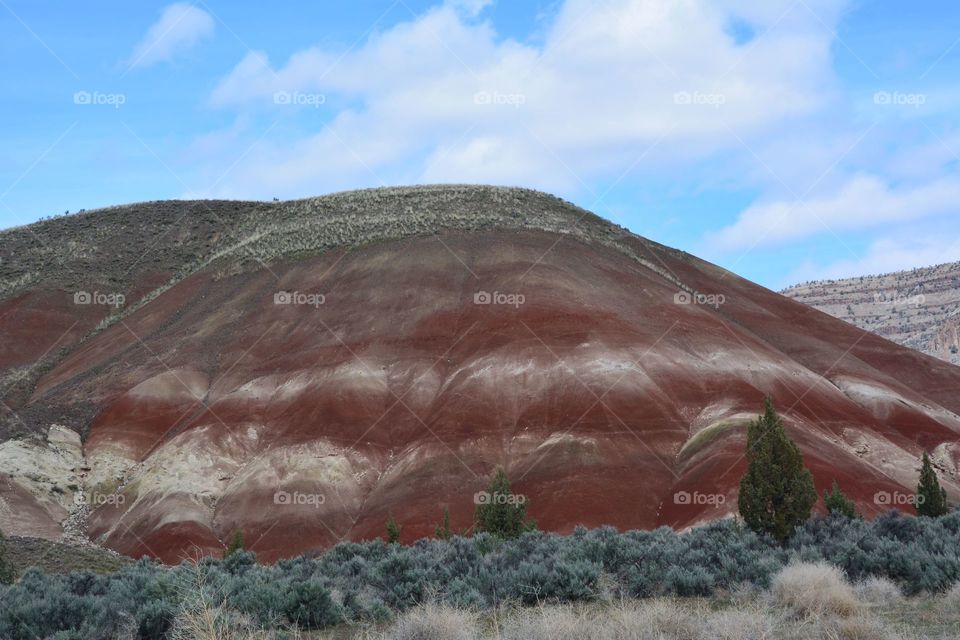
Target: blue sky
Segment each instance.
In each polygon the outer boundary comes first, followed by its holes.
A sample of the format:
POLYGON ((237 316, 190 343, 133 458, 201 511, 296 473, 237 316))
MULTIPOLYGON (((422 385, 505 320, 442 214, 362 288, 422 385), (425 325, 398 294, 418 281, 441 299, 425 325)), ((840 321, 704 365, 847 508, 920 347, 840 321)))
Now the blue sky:
POLYGON ((290 198, 383 184, 473 182, 529 186, 554 192, 654 240, 695 253, 774 289, 808 279, 873 273, 960 260, 960 118, 960 5, 945 1, 914 3, 837 0, 470 0, 253 3, 236 1, 159 2, 0 0, 0 47, 4 58, 0 112, 0 226, 10 227, 68 211, 135 201, 191 197, 290 198))

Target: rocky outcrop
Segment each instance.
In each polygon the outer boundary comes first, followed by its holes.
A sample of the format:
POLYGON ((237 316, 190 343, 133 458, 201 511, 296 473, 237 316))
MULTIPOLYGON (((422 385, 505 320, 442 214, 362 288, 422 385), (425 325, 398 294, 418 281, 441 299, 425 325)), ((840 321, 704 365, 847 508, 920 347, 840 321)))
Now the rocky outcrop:
POLYGON ((957 329, 960 324, 960 263, 951 263, 883 275, 805 283, 783 290, 783 294, 857 326, 875 333, 900 344, 955 364, 960 364, 960 336, 957 329))
POLYGON ((12 439, 0 444, 0 529, 15 534, 57 539, 65 535, 61 524, 68 519, 82 493, 84 465, 80 435, 60 425, 52 425, 45 439, 34 438, 12 439))

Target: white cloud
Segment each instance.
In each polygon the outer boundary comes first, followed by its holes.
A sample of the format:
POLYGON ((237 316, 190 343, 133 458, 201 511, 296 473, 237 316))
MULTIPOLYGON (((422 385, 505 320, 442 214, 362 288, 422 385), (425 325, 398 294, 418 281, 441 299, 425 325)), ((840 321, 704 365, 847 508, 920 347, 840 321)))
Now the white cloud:
POLYGON ((789 274, 781 283, 783 287, 803 282, 817 280, 850 278, 866 274, 882 274, 951 262, 960 261, 960 238, 957 234, 957 229, 953 229, 949 232, 936 234, 924 232, 912 233, 906 231, 897 237, 884 236, 873 241, 863 256, 853 259, 836 261, 825 264, 807 262, 789 274))
POLYGON ((212 17, 206 12, 188 3, 175 3, 166 7, 157 21, 151 25, 141 40, 135 47, 129 59, 129 69, 145 67, 171 59, 180 52, 191 47, 201 40, 213 34, 215 25, 212 17))
POLYGON ((859 175, 851 178, 838 190, 828 195, 806 199, 803 203, 793 199, 762 203, 751 206, 742 212, 734 224, 720 231, 708 240, 712 250, 722 251, 749 248, 758 244, 768 246, 798 241, 818 234, 866 229, 955 212, 960 201, 960 180, 953 177, 945 177, 914 186, 892 187, 876 176, 859 175))
POLYGON ((336 187, 383 181, 463 181, 520 183, 547 188, 587 181, 598 175, 620 176, 651 143, 659 144, 645 165, 658 167, 666 157, 698 155, 739 145, 742 139, 818 110, 831 99, 830 27, 843 0, 796 3, 787 0, 765 3, 762 11, 741 0, 711 2, 647 0, 566 0, 545 32, 542 44, 533 45, 500 38, 490 23, 472 19, 486 2, 460 0, 439 6, 413 20, 396 25, 348 53, 314 46, 294 54, 284 65, 273 67, 264 53, 249 53, 218 85, 209 97, 212 106, 242 110, 279 110, 272 98, 277 91, 323 94, 325 122, 318 116, 300 138, 283 143, 273 142, 240 163, 220 195, 262 195, 263 188, 282 195, 305 195, 336 187), (739 45, 727 31, 731 20, 748 20, 759 37, 739 45))
POLYGON ((447 0, 447 4, 460 11, 469 17, 474 17, 480 14, 484 9, 493 4, 493 0, 447 0))

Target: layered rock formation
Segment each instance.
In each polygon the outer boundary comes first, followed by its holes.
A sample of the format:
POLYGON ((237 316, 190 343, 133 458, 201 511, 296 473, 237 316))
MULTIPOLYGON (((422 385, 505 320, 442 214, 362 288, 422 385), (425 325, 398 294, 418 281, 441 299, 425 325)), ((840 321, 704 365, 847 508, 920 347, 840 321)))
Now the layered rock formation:
POLYGON ((531 191, 485 187, 419 187, 350 193, 288 203, 147 203, 54 220, 0 234, 5 294, 0 302, 5 434, 0 469, 8 478, 3 500, 17 500, 18 518, 0 520, 5 532, 53 537, 82 503, 90 539, 128 555, 151 555, 173 563, 186 556, 219 553, 236 530, 267 561, 342 541, 382 536, 388 512, 402 525, 405 542, 430 534, 447 506, 456 529, 469 527, 476 497, 497 465, 505 468, 542 528, 565 532, 580 524, 624 527, 687 526, 736 512, 736 488, 744 468, 745 426, 771 395, 823 491, 835 478, 869 516, 893 506, 908 510, 923 450, 933 451, 953 496, 960 435, 960 370, 787 299, 699 259, 631 234, 559 199, 531 191), (53 451, 66 428, 84 436, 80 458, 27 470, 3 451, 53 451))
POLYGON ((948 263, 935 266, 882 275, 806 283, 783 290, 783 294, 898 343, 955 364, 960 364, 960 263, 948 263))

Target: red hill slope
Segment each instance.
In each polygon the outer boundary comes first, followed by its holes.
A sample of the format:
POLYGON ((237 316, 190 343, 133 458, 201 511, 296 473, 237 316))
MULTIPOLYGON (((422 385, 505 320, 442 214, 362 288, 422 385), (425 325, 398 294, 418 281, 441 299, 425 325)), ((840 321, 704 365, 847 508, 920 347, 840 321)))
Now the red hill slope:
POLYGON ((624 527, 686 526, 735 512, 747 421, 759 411, 764 395, 773 395, 822 492, 835 478, 868 515, 900 505, 916 484, 919 453, 932 450, 954 497, 960 435, 960 369, 882 339, 681 252, 642 239, 556 198, 526 190, 485 187, 421 187, 349 193, 290 203, 147 203, 54 220, 0 234, 4 266, 19 258, 21 266, 4 273, 4 297, 0 302, 6 441, 0 447, 1 494, 8 509, 0 524, 7 533, 52 537, 86 519, 89 538, 127 555, 153 555, 170 562, 199 553, 217 553, 237 530, 266 561, 347 540, 380 536, 389 511, 402 526, 404 541, 430 534, 447 506, 456 529, 468 527, 477 493, 497 464, 505 467, 542 528, 567 532, 578 524, 624 527), (123 307, 75 303, 76 292, 125 295, 123 307), (84 435, 82 451, 73 451, 66 428, 42 438, 55 423, 84 435))

